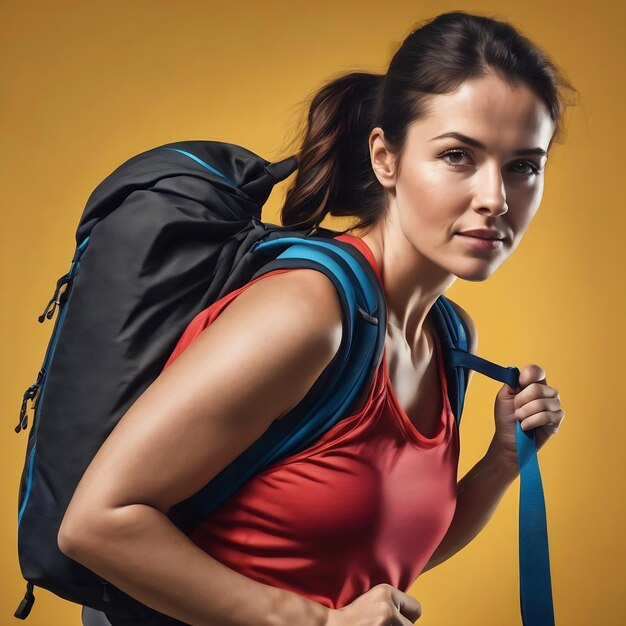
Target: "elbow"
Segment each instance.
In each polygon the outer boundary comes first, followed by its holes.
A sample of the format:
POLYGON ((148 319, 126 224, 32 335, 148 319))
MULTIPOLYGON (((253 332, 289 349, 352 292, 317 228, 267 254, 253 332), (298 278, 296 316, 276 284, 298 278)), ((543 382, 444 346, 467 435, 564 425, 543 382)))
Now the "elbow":
POLYGON ((67 512, 61 523, 57 536, 57 544, 60 551, 65 555, 75 560, 79 561, 82 554, 91 553, 97 546, 101 544, 99 531, 95 530, 102 527, 105 516, 97 514, 92 512, 88 515, 84 513, 74 513, 68 516, 67 512))
POLYGON ((57 544, 60 551, 65 555, 76 560, 78 554, 86 542, 87 528, 85 523, 77 523, 72 519, 68 519, 66 515, 61 524, 57 536, 57 544))
POLYGON ((82 512, 78 509, 71 512, 67 511, 57 534, 57 544, 61 552, 67 556, 80 562, 82 557, 98 555, 103 548, 139 536, 144 532, 145 524, 146 507, 142 505, 133 505, 111 508, 90 506, 89 512, 82 512))

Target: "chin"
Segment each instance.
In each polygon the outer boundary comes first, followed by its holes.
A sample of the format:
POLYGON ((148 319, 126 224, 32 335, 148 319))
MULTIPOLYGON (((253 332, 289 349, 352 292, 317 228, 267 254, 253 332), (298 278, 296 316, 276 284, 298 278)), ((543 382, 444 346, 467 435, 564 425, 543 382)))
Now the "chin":
POLYGON ((457 278, 472 282, 481 282, 492 276, 499 267, 504 259, 502 259, 497 264, 494 260, 490 263, 486 261, 481 261, 477 260, 473 263, 465 263, 451 271, 457 278))

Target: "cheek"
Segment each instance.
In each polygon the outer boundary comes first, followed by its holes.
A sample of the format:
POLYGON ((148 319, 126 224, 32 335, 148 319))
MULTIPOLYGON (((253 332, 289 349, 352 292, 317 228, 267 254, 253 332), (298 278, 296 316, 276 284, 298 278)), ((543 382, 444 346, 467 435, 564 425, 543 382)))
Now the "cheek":
POLYGON ((538 185, 531 189, 524 191, 520 190, 509 194, 509 204, 508 219, 515 229, 521 236, 527 228, 534 217, 541 203, 543 190, 543 181, 542 184, 538 185))
POLYGON ((457 226, 457 222, 470 201, 466 186, 458 183, 452 184, 448 173, 439 171, 436 167, 433 168, 415 168, 408 176, 404 176, 403 184, 396 187, 399 218, 404 233, 410 241, 422 240, 432 244, 445 237, 457 226))

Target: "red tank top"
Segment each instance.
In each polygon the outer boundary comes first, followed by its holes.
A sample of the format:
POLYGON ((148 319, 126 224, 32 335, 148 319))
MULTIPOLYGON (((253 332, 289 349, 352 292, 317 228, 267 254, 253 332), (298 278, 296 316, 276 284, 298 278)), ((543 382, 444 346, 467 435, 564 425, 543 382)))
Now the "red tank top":
MULTIPOLYGON (((256 581, 297 593, 331 608, 342 608, 377 584, 384 582, 405 591, 414 583, 448 529, 455 510, 459 443, 457 426, 449 401, 441 347, 437 340, 435 350, 439 368, 443 409, 435 437, 425 437, 411 422, 394 394, 383 355, 363 408, 334 425, 309 448, 272 463, 245 484, 190 535, 192 542, 228 567, 256 581)), ((278 269, 265 274, 229 294, 199 313, 190 323, 168 361, 166 368, 236 296, 257 280, 291 269, 278 269)), ((368 258, 380 280, 380 274, 372 252, 362 239, 346 234, 336 238, 354 245, 368 258)))

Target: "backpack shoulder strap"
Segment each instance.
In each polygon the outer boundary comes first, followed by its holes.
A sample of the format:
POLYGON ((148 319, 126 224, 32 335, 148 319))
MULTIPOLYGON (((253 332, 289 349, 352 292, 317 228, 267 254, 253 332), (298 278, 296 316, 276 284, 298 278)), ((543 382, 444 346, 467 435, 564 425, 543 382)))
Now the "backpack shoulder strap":
POLYGON ((477 371, 491 378, 509 384, 513 389, 518 385, 519 368, 512 366, 504 367, 469 352, 469 334, 465 324, 447 297, 442 294, 436 301, 432 311, 443 347, 444 359, 448 376, 450 401, 458 424, 460 424, 469 377, 469 369, 477 371))
MULTIPOLYGON (((519 533, 520 602, 524 626, 553 626, 554 622, 545 503, 533 430, 522 431, 519 421, 515 424, 518 463, 520 470, 519 533)), ((519 385, 519 369, 513 366, 503 367, 468 352, 468 333, 460 317, 448 299, 442 294, 436 302, 435 317, 444 343, 444 357, 448 379, 454 381, 449 387, 451 406, 455 408, 455 418, 460 422, 468 379, 468 370, 472 369, 506 384, 515 390, 519 385)))

